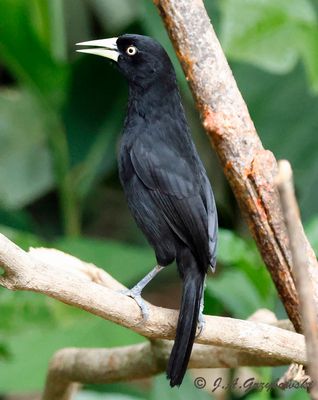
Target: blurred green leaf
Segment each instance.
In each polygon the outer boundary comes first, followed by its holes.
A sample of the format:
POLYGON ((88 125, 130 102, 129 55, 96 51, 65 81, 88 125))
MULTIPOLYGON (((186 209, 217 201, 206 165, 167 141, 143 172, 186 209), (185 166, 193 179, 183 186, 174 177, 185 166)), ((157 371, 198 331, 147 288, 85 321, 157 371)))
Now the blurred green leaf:
MULTIPOLYGON (((97 136, 87 152, 86 157, 74 168, 73 172, 76 188, 79 198, 85 199, 99 180, 103 178, 117 167, 117 151, 116 147, 118 140, 118 136, 122 128, 122 118, 108 118, 109 115, 115 115, 118 108, 120 108, 122 101, 115 100, 110 110, 107 110, 107 116, 108 117, 98 130, 97 136)), ((117 113, 118 117, 121 113, 117 113)))
MULTIPOLYGON (((0 54, 3 58, 10 69, 21 82, 28 85, 56 107, 60 106, 63 100, 65 93, 65 88, 67 77, 67 69, 65 65, 56 63, 50 54, 50 49, 42 43, 43 38, 38 37, 39 31, 38 25, 32 25, 32 13, 33 7, 38 7, 38 2, 32 3, 22 0, 2 0, 0 7, 1 14, 0 35, 0 54)), ((41 17, 45 14, 42 10, 41 17)))
POLYGON ((2 210, 0 207, 0 231, 1 229, 1 225, 2 225, 23 231, 32 231, 34 224, 32 217, 27 211, 23 209, 17 210, 6 210, 2 208, 2 210))
POLYGON ((316 216, 306 225, 305 230, 308 238, 317 256, 318 252, 318 216, 316 216))
POLYGON ((96 139, 83 163, 79 164, 73 171, 77 189, 78 196, 82 199, 85 199, 99 180, 105 177, 116 165, 117 160, 116 155, 117 133, 118 133, 117 124, 115 124, 115 127, 107 124, 101 131, 96 139))
POLYGON ((1 144, 0 151, 0 202, 1 206, 10 209, 15 209, 20 208, 30 203, 50 189, 54 183, 54 179, 52 169, 52 165, 49 153, 46 134, 47 130, 45 123, 46 116, 36 102, 26 91, 22 92, 9 90, 5 91, 0 91, 0 140, 1 144))
POLYGON ((225 268, 230 267, 235 267, 245 275, 242 279, 246 279, 253 284, 258 293, 264 301, 269 301, 273 298, 274 292, 273 284, 268 272, 259 254, 254 242, 246 240, 238 236, 235 232, 229 230, 221 229, 219 231, 218 254, 218 262, 225 264, 225 268))
POLYGON ((255 286, 246 276, 241 270, 224 270, 220 276, 212 279, 208 279, 206 283, 207 285, 206 290, 207 294, 216 298, 224 305, 225 309, 231 313, 235 318, 245 319, 259 309, 264 307, 271 308, 272 304, 268 304, 262 299, 255 286))
POLYGON ((100 0, 89 0, 89 2, 95 10, 96 15, 107 31, 108 30, 115 30, 119 32, 132 22, 139 17, 140 11, 140 1, 136 0, 106 0, 108 1, 100 0))
POLYGON ((93 263, 99 267, 103 268, 118 280, 124 284, 130 284, 136 281, 152 269, 156 264, 154 253, 150 247, 133 246, 128 243, 124 243, 108 240, 95 239, 82 237, 76 238, 67 238, 63 237, 53 242, 47 242, 30 233, 2 226, 0 226, 0 232, 5 235, 16 244, 26 250, 30 247, 47 247, 56 248, 89 263, 93 263))
POLYGON ((17 392, 35 390, 39 390, 43 388, 48 363, 55 351, 65 347, 112 347, 122 345, 134 344, 143 340, 140 336, 130 330, 121 327, 112 323, 88 314, 83 311, 78 311, 77 320, 73 320, 66 324, 60 325, 55 329, 48 329, 39 324, 24 329, 19 333, 11 335, 9 342, 11 347, 14 351, 9 361, 4 362, 0 362, 0 391, 5 392, 17 392), (19 380, 15 379, 19 375, 19 380))
POLYGON ((149 248, 139 247, 117 242, 90 239, 80 238, 70 238, 68 239, 62 239, 52 244, 54 247, 71 254, 85 261, 94 263, 98 266, 103 268, 115 278, 125 285, 136 282, 156 265, 153 251, 149 248))
POLYGON ((263 391, 256 393, 252 393, 248 394, 248 400, 262 400, 269 399, 271 398, 270 394, 266 391, 263 390, 263 391))
MULTIPOLYGON (((48 129, 46 133, 52 157, 52 162, 55 178, 59 191, 63 222, 67 234, 74 235, 78 234, 80 229, 79 212, 72 180, 69 175, 69 156, 65 130, 59 112, 64 103, 69 73, 69 66, 64 63, 56 62, 49 47, 43 43, 43 37, 38 37, 40 30, 33 26, 32 10, 39 5, 36 1, 33 6, 24 0, 3 0, 0 5, 2 20, 0 27, 0 55, 4 59, 6 66, 13 76, 30 90, 42 108, 48 129)), ((61 52, 61 39, 57 40, 57 33, 53 34, 56 47, 52 50, 61 52)), ((44 18, 43 24, 47 23, 47 15, 42 8, 37 18, 44 18)), ((50 22, 54 25, 54 14, 58 7, 56 3, 50 22)), ((31 159, 35 161, 35 156, 31 159)))
POLYGON ((29 13, 33 28, 38 38, 41 42, 44 47, 49 48, 50 46, 50 26, 49 19, 50 19, 47 1, 39 0, 33 0, 30 8, 29 6, 29 13))
POLYGON ((295 184, 304 221, 317 212, 318 184, 318 159, 317 155, 318 137, 316 133, 318 126, 317 110, 318 106, 318 96, 311 95, 306 88, 303 70, 298 68, 288 75, 282 76, 275 76, 247 65, 232 64, 234 74, 263 143, 264 147, 273 151, 277 159, 288 159, 291 163, 294 173, 295 184))
POLYGON ((317 26, 302 26, 299 41, 299 48, 303 58, 304 63, 312 90, 316 93, 318 92, 318 30, 317 26))
POLYGON ((289 389, 284 391, 284 396, 281 397, 285 399, 288 400, 303 400, 308 398, 308 392, 303 389, 289 389))
POLYGON ((219 232, 218 255, 218 260, 223 263, 229 265, 239 265, 246 264, 253 265, 256 267, 263 265, 261 260, 257 253, 256 249, 253 245, 237 235, 235 232, 228 230, 224 229, 220 229, 219 232))
POLYGON ((86 1, 68 0, 63 2, 64 10, 64 15, 66 35, 66 40, 70 50, 74 55, 75 49, 75 45, 76 43, 88 40, 92 37, 92 29, 94 24, 92 20, 90 10, 89 3, 86 1))
MULTIPOLYGON (((113 158, 117 152, 108 146, 108 141, 113 134, 119 136, 121 132, 126 104, 128 91, 127 84, 122 78, 120 74, 105 58, 100 57, 90 57, 87 55, 82 55, 78 53, 76 56, 76 62, 71 66, 72 77, 63 113, 63 119, 66 129, 69 147, 72 156, 71 161, 72 165, 81 168, 81 164, 86 162, 90 163, 92 158, 95 160, 97 146, 105 146, 107 148, 107 156, 113 158), (110 97, 108 93, 112 94, 110 97)), ((98 151, 102 153, 103 147, 98 151)))
POLYGON ((74 399, 77 400, 143 400, 141 399, 143 398, 125 394, 112 393, 108 394, 104 393, 103 394, 90 391, 83 391, 75 395, 74 399))
POLYGON ((291 70, 295 65, 300 56, 304 56, 306 65, 310 75, 312 84, 317 87, 317 71, 316 66, 317 62, 314 56, 317 52, 317 42, 318 28, 315 11, 309 0, 283 0, 279 1, 273 0, 225 0, 220 3, 222 14, 221 39, 223 47, 230 58, 250 63, 275 73, 285 73, 291 70), (304 30, 308 38, 304 40, 304 30), (311 52, 315 47, 315 53, 311 52))
POLYGON ((53 1, 47 1, 48 13, 49 17, 50 37, 50 46, 52 55, 55 60, 59 62, 66 62, 66 36, 64 16, 64 0, 55 0, 53 1))
POLYGON ((2 359, 3 360, 9 360, 11 355, 10 350, 9 350, 7 345, 4 341, 3 343, 0 339, 0 363, 2 359))
POLYGON ((161 399, 170 400, 183 400, 187 399, 206 400, 211 400, 211 396, 208 392, 196 388, 193 382, 194 378, 187 374, 184 379, 182 385, 178 387, 171 388, 166 378, 165 374, 162 374, 156 377, 155 376, 153 387, 150 393, 149 400, 163 400, 161 399))
POLYGON ((33 234, 26 231, 24 231, 5 226, 0 226, 0 233, 6 236, 17 245, 23 249, 28 251, 29 247, 41 247, 45 246, 44 240, 41 240, 40 238, 33 234))
POLYGON ((11 292, 2 288, 0 291, 0 332, 17 332, 35 324, 46 326, 52 325, 55 321, 55 317, 51 305, 53 301, 45 297, 41 297, 35 293, 23 292, 11 292))

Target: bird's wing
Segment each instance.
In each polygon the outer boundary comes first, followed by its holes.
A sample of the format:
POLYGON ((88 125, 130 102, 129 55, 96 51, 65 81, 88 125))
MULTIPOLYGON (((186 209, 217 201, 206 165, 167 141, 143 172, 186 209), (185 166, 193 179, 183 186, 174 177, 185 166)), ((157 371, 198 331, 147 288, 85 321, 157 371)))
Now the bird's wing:
POLYGON ((191 248, 194 253, 208 264, 211 258, 209 249, 211 240, 216 241, 215 221, 216 215, 213 196, 204 171, 192 152, 183 153, 181 148, 161 142, 156 142, 156 149, 152 144, 137 139, 130 152, 132 164, 138 177, 150 191, 152 197, 158 208, 171 228, 180 239, 191 248), (213 238, 209 238, 209 233, 213 234, 213 238))
POLYGON ((210 183, 205 173, 204 176, 204 183, 202 188, 203 192, 203 196, 207 212, 208 220, 208 226, 209 248, 209 259, 210 265, 213 271, 215 270, 216 262, 217 235, 218 227, 218 220, 216 207, 214 197, 210 183))
POLYGON ((194 162, 188 157, 180 153, 177 148, 171 147, 161 141, 156 141, 156 148, 151 144, 141 140, 137 139, 130 152, 132 163, 136 172, 139 177, 148 188, 154 190, 158 190, 163 194, 171 195, 181 199, 198 193, 200 185, 199 178, 199 172, 194 162))

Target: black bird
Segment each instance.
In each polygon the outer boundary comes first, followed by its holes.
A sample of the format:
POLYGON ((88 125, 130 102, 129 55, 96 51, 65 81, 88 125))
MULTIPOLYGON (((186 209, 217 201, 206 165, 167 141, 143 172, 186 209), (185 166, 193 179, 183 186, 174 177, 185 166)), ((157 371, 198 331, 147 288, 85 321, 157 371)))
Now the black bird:
POLYGON ((145 318, 147 309, 141 298, 141 291, 152 278, 164 267, 176 260, 178 270, 183 282, 182 297, 174 345, 168 362, 167 375, 171 386, 180 385, 186 371, 195 337, 198 320, 202 314, 204 283, 209 266, 214 270, 216 262, 217 225, 217 212, 211 187, 202 163, 192 140, 181 101, 173 66, 166 52, 158 42, 149 37, 132 34, 125 34, 117 38, 91 41, 78 44, 94 47, 77 51, 103 56, 115 60, 120 71, 129 82, 129 96, 127 114, 125 119, 119 157, 119 175, 131 211, 138 225, 154 249, 158 265, 128 293, 138 302, 145 318))

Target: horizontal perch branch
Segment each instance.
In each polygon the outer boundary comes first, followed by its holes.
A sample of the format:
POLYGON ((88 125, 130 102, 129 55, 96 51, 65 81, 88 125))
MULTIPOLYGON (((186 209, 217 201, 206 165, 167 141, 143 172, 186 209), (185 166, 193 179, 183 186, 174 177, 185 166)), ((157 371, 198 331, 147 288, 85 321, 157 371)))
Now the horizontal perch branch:
MULTIPOLYGON (((66 348, 57 352, 54 356, 50 364, 43 400, 69 400, 72 394, 77 388, 76 382, 102 384, 150 377, 165 370, 167 361, 172 347, 172 341, 154 340, 146 343, 117 348, 105 349, 100 348, 94 349, 88 349, 66 348)), ((214 346, 195 344, 190 359, 189 368, 234 368, 240 366, 276 366, 284 364, 278 359, 269 355, 265 358, 235 350, 214 346)))
MULTIPOLYGON (((30 254, 22 250, 0 233, 0 266, 4 269, 4 274, 0 275, 0 285, 12 290, 26 290, 41 293, 73 306, 77 307, 131 329, 148 338, 173 339, 178 315, 177 311, 153 306, 149 304, 150 315, 147 321, 143 322, 139 308, 134 300, 121 294, 116 290, 123 287, 105 272, 61 252, 54 250, 32 249, 30 254)), ((282 362, 287 363, 294 362, 306 364, 304 337, 299 334, 262 323, 212 316, 206 316, 206 324, 203 331, 196 341, 200 343, 227 347, 262 357, 277 357, 282 362)))

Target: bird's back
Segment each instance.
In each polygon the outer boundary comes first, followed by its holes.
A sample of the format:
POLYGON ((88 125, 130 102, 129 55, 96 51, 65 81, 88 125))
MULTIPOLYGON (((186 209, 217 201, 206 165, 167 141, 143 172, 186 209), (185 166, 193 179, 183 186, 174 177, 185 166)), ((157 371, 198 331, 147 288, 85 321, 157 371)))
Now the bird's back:
POLYGON ((205 269, 210 264, 215 265, 216 230, 217 226, 216 210, 212 191, 205 171, 191 137, 176 84, 166 95, 162 94, 162 87, 152 89, 151 93, 145 93, 141 98, 135 94, 131 95, 124 127, 119 160, 121 180, 132 212, 138 223, 152 244, 154 239, 148 235, 145 218, 138 218, 140 211, 140 193, 147 192, 147 201, 149 208, 153 206, 168 226, 165 231, 170 230, 169 243, 172 236, 175 241, 185 243, 201 259, 205 269))

